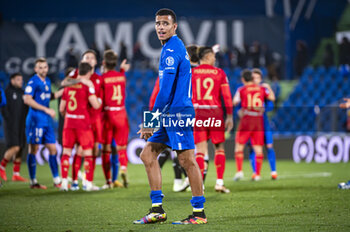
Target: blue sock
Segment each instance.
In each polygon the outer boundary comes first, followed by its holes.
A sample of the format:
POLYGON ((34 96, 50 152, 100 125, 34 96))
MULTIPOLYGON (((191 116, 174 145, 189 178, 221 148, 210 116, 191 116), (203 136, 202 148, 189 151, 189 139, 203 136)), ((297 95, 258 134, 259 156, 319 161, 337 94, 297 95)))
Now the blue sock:
POLYGON ((255 153, 253 149, 252 149, 250 154, 249 157, 250 162, 252 169, 253 173, 256 173, 256 166, 255 153))
POLYGON ((116 181, 118 179, 119 165, 119 155, 111 155, 111 161, 112 177, 112 182, 116 181))
POLYGON ((49 158, 49 163, 51 171, 53 177, 55 178, 59 176, 58 170, 57 155, 51 155, 50 153, 49 158))
POLYGON ((196 210, 204 209, 204 207, 205 197, 203 196, 192 196, 192 200, 190 201, 192 205, 192 206, 194 209, 194 210, 198 209, 196 210))
POLYGON ((270 166, 271 171, 276 171, 276 157, 275 152, 273 148, 268 148, 267 151, 267 155, 270 166))
POLYGON ((162 200, 164 196, 165 195, 163 195, 161 190, 156 190, 158 191, 151 191, 150 196, 150 197, 152 201, 152 205, 160 205, 162 204, 162 200))
POLYGON ((34 154, 28 154, 27 158, 27 162, 29 174, 31 180, 34 180, 36 177, 36 158, 34 154))

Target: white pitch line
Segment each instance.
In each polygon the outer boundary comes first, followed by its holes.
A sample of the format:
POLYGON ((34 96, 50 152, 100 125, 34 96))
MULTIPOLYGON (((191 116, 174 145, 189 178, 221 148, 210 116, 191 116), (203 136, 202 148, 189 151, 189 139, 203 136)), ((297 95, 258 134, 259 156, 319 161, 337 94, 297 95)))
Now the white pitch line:
POLYGON ((301 178, 299 177, 304 178, 311 178, 324 177, 328 177, 332 176, 332 173, 328 172, 316 172, 318 173, 313 173, 297 174, 281 175, 278 176, 278 179, 286 179, 301 178))
MULTIPOLYGON (((305 178, 313 178, 324 177, 328 177, 332 176, 332 173, 328 172, 317 172, 313 173, 302 173, 290 174, 278 175, 277 181, 279 179, 288 179, 305 178)), ((247 177, 245 177, 240 181, 251 181, 251 178, 247 177)), ((265 180, 264 176, 263 175, 262 180, 265 180)))

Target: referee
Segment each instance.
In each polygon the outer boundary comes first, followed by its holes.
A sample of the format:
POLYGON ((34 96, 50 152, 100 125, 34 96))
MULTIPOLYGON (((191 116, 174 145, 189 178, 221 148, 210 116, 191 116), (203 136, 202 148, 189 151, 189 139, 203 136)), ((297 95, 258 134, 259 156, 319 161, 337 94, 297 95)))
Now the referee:
POLYGON ((10 76, 10 82, 5 91, 7 101, 7 105, 2 108, 2 113, 4 120, 4 129, 7 149, 2 160, 0 164, 0 177, 5 181, 7 181, 7 178, 5 169, 8 162, 14 157, 15 157, 13 168, 13 172, 12 181, 16 181, 27 182, 28 180, 20 176, 21 154, 26 144, 25 127, 26 115, 28 111, 28 107, 24 104, 23 99, 24 92, 22 88, 23 84, 23 76, 19 73, 15 73, 10 76))

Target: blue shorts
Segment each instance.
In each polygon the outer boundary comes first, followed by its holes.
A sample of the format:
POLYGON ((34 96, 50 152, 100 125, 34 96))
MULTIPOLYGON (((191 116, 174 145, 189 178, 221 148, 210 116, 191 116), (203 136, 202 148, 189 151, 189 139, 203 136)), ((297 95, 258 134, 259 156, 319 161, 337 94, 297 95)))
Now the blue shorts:
POLYGON ((264 118, 264 132, 265 142, 266 146, 268 144, 273 144, 273 135, 272 130, 270 126, 269 121, 265 115, 264 118))
POLYGON ((27 140, 28 144, 55 144, 56 142, 54 130, 52 126, 46 126, 30 124, 27 124, 26 127, 26 132, 27 140))
MULTIPOLYGON (((160 143, 164 144, 168 146, 174 150, 182 150, 193 149, 195 148, 193 132, 193 127, 189 126, 185 123, 183 126, 175 125, 169 126, 165 126, 165 124, 156 131, 151 138, 148 139, 149 142, 160 143)), ((194 119, 194 108, 184 109, 181 113, 182 116, 176 116, 170 119, 177 120, 182 120, 185 122, 188 120, 194 119)), ((179 114, 173 113, 177 115, 179 114)))

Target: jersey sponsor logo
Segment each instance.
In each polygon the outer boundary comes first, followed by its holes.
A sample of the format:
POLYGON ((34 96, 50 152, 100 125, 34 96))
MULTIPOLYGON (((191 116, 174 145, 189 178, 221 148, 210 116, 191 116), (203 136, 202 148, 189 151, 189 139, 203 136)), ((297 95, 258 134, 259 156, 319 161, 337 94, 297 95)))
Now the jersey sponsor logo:
POLYGON ((166 63, 169 67, 170 66, 174 65, 174 61, 175 62, 173 57, 172 56, 168 56, 166 59, 166 63))
POLYGON ((45 90, 48 91, 49 91, 49 88, 46 84, 45 86, 45 90))
POLYGON ((16 100, 17 98, 17 94, 15 93, 13 93, 13 99, 16 100))
POLYGON ((33 90, 31 86, 27 86, 25 89, 26 94, 27 93, 31 93, 33 90))
POLYGON ((44 100, 47 98, 48 99, 52 98, 51 97, 51 94, 49 93, 42 93, 40 96, 41 99, 44 100))

